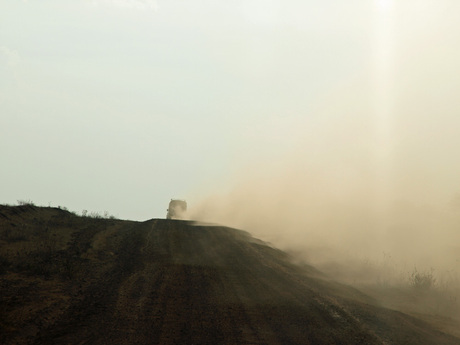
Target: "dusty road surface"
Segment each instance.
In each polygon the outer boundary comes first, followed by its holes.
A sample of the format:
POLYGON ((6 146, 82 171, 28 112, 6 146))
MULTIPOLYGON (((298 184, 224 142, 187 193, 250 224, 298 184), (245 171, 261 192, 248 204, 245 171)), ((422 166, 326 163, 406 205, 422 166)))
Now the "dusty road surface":
POLYGON ((138 222, 80 217, 59 209, 28 206, 12 207, 0 206, 0 344, 316 344, 437 344, 460 344, 460 339, 443 333, 420 321, 404 314, 375 306, 375 301, 356 290, 333 282, 311 267, 293 265, 287 255, 239 230, 214 226, 198 226, 191 222, 172 220, 153 220, 138 222))

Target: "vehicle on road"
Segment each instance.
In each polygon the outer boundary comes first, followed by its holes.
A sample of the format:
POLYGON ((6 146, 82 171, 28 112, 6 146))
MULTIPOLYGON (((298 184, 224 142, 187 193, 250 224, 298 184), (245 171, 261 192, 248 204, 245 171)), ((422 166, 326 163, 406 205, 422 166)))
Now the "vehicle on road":
POLYGON ((187 209, 187 204, 185 200, 173 199, 172 198, 169 204, 169 208, 167 210, 167 214, 166 218, 169 219, 183 219, 183 217, 187 209))

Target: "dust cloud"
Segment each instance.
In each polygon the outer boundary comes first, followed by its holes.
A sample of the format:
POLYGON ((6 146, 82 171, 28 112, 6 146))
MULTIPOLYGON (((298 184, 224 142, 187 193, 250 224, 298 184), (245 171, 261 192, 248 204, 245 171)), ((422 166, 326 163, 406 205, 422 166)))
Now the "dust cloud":
MULTIPOLYGON (((236 173, 206 196, 192 197, 190 218, 206 222, 218 223, 247 230, 256 236, 294 254, 297 259, 314 265, 336 279, 349 283, 420 288, 435 288, 453 292, 442 301, 449 308, 459 308, 460 292, 460 172, 460 100, 453 90, 458 90, 460 49, 456 43, 460 30, 447 7, 450 3, 426 2, 424 7, 412 12, 413 7, 395 3, 393 13, 388 12, 375 31, 373 57, 369 56, 369 65, 347 80, 343 80, 307 107, 287 105, 288 114, 270 115, 254 125, 249 136, 236 138, 240 144, 234 163, 236 173)), ((441 299, 435 296, 432 304, 439 307, 441 299)))
POLYGON ((300 146, 292 151, 247 163, 231 181, 216 189, 216 193, 190 201, 189 218, 200 221, 221 224, 246 230, 254 236, 290 253, 296 261, 313 265, 335 280, 358 287, 387 307, 409 313, 442 315, 457 320, 452 329, 457 329, 460 324, 460 200, 458 177, 460 173, 455 157, 457 146, 430 151, 425 147, 404 147, 403 138, 396 139, 387 166, 381 170, 382 163, 373 156, 374 146, 372 120, 362 116, 355 116, 353 121, 349 118, 328 119, 334 122, 325 128, 317 125, 300 146), (445 164, 440 163, 439 155, 449 156, 445 164))
POLYGON ((378 173, 363 169, 358 171, 348 159, 336 159, 332 163, 309 167, 278 161, 279 167, 267 165, 251 168, 244 178, 240 178, 228 193, 209 196, 191 209, 191 218, 245 229, 279 247, 300 253, 315 263, 332 260, 342 262, 344 258, 377 261, 383 258, 393 257, 408 267, 416 266, 421 268, 440 267, 447 270, 460 266, 460 216, 458 204, 458 196, 454 195, 444 203, 431 202, 427 190, 426 199, 412 198, 396 192, 385 196, 388 200, 380 200, 378 173))
POLYGON ((190 210, 190 218, 201 221, 221 224, 244 229, 279 248, 295 253, 296 257, 314 265, 347 282, 409 284, 414 272, 435 272, 437 284, 460 284, 460 164, 457 158, 460 141, 456 133, 460 126, 460 119, 453 115, 452 109, 459 109, 458 103, 451 103, 453 108, 443 113, 431 112, 424 101, 408 98, 387 117, 391 130, 386 138, 380 138, 371 103, 366 101, 366 89, 341 90, 342 94, 330 95, 330 102, 312 113, 298 118, 285 137, 279 137, 271 142, 257 135, 245 143, 249 152, 259 152, 258 156, 248 156, 237 163, 241 167, 229 182, 217 187, 216 192, 193 201, 190 210), (297 137, 296 145, 280 151, 279 147, 293 135, 297 137))

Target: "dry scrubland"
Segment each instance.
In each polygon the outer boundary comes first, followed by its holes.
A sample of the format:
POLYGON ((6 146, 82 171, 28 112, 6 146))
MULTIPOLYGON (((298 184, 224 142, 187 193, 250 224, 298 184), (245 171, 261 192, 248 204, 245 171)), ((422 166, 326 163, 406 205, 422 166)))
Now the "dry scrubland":
POLYGON ((454 295, 447 294, 428 272, 413 272, 408 285, 398 287, 382 284, 369 284, 363 287, 364 293, 354 288, 335 282, 311 266, 304 264, 294 264, 291 257, 242 231, 218 226, 199 226, 191 222, 168 220, 151 220, 144 222, 125 221, 97 216, 79 216, 60 208, 40 207, 25 203, 19 206, 0 206, 0 344, 176 344, 180 343, 219 344, 460 344, 459 324, 453 311, 457 305, 454 295), (438 302, 439 309, 429 309, 438 302), (441 306, 450 300, 450 307, 441 306))

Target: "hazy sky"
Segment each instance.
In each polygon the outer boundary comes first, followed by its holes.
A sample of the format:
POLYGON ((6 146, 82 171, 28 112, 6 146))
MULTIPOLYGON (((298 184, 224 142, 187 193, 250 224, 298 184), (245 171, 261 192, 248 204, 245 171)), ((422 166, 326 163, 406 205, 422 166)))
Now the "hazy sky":
POLYGON ((215 191, 232 190, 232 184, 247 170, 264 170, 294 161, 300 166, 316 167, 338 186, 352 175, 356 181, 364 173, 372 172, 377 195, 384 199, 396 189, 419 200, 431 199, 446 203, 460 193, 460 4, 457 0, 351 0, 284 0, 189 1, 167 0, 1 0, 0 8, 0 203, 14 203, 19 199, 29 199, 41 205, 65 206, 72 210, 108 211, 121 218, 140 220, 165 216, 169 198, 186 198, 192 203, 215 191))

